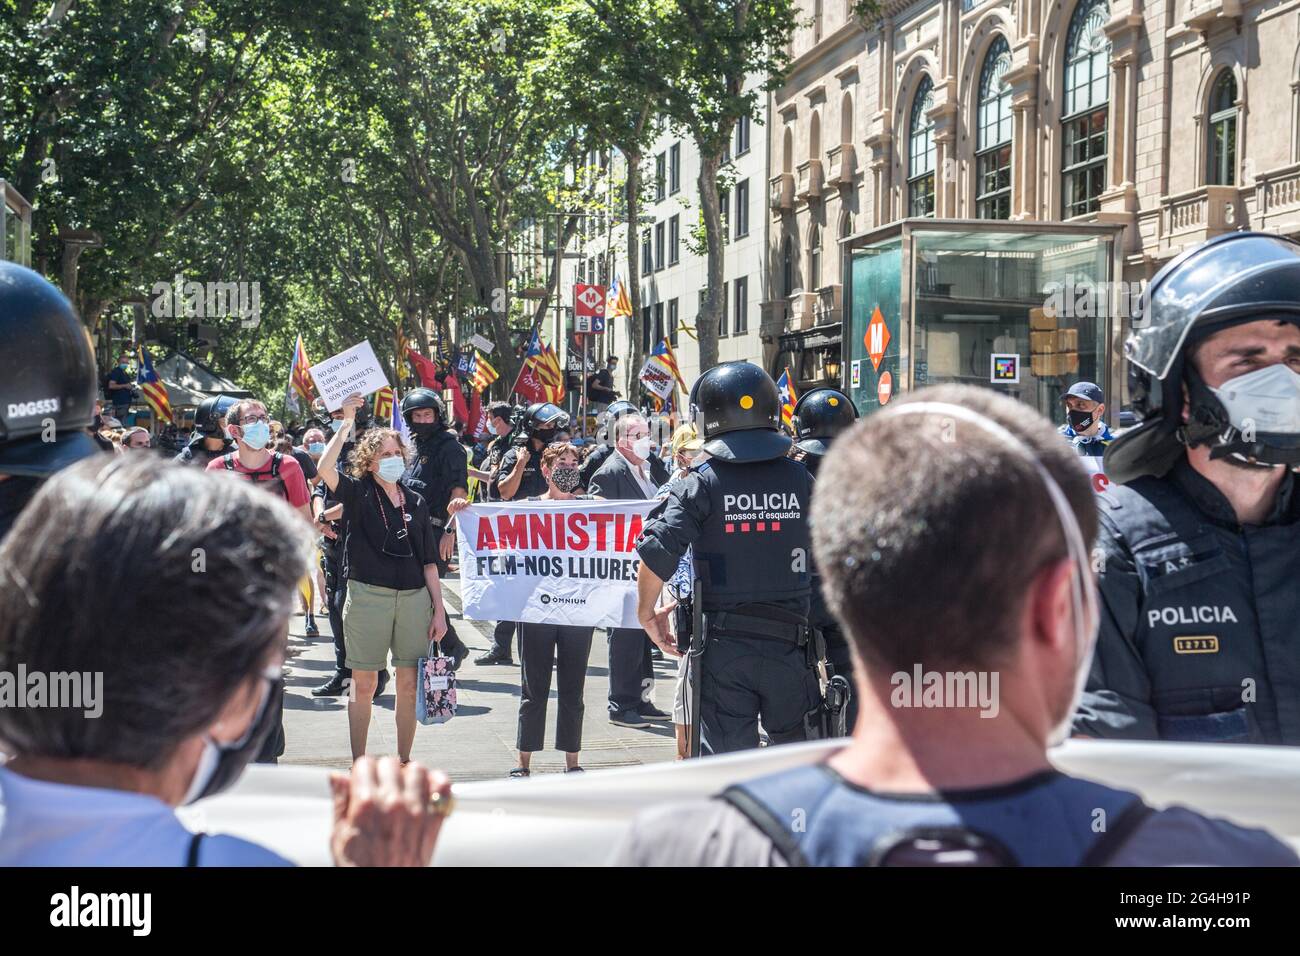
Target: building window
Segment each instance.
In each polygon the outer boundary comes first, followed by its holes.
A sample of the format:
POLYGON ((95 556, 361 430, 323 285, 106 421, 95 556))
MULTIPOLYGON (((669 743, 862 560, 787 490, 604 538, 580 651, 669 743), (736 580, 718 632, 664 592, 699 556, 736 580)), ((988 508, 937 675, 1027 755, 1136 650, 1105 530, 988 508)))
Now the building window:
POLYGON ((735 221, 735 236, 739 238, 748 235, 749 231, 749 181, 746 179, 736 184, 735 221))
POLYGON ((662 222, 655 225, 654 252, 654 265, 655 271, 661 270, 665 265, 665 246, 666 224, 662 222))
POLYGON ((990 47, 985 59, 979 86, 976 168, 977 182, 976 209, 977 219, 1010 219, 1012 130, 1011 89, 1004 76, 1011 66, 1011 53, 1006 40, 999 36, 990 47))
POLYGON ((719 190, 719 212, 721 223, 721 229, 722 237, 724 242, 730 242, 731 236, 729 225, 730 215, 730 190, 719 190))
POLYGON ((642 235, 642 274, 650 274, 654 269, 654 265, 652 253, 652 234, 651 230, 647 228, 642 235))
POLYGON ((795 291, 794 246, 792 237, 787 235, 784 241, 782 251, 782 287, 786 296, 792 295, 795 291))
POLYGON ((724 282, 722 286, 720 297, 720 312, 718 333, 719 338, 729 336, 728 325, 728 284, 724 282))
POLYGON ((1215 185, 1235 185, 1236 177, 1237 130, 1238 115, 1237 100, 1237 84, 1231 70, 1224 70, 1214 84, 1209 105, 1210 112, 1208 128, 1209 138, 1209 159, 1207 169, 1207 183, 1215 185))
POLYGON ((655 183, 654 198, 655 202, 661 202, 665 197, 666 175, 666 153, 659 153, 655 159, 655 183))
POLYGON ((1097 211, 1106 183, 1107 129, 1110 43, 1103 30, 1109 15, 1106 0, 1080 0, 1071 19, 1066 44, 1063 108, 1062 214, 1065 219, 1097 211))
POLYGON ((676 347, 678 342, 679 306, 677 297, 668 302, 668 337, 671 346, 676 347))
POLYGON ((651 336, 651 324, 653 312, 652 307, 648 305, 642 308, 642 348, 643 352, 649 352, 651 345, 650 334, 651 336))
POLYGON ((741 115, 737 121, 735 138, 736 144, 735 153, 737 157, 748 153, 751 147, 751 121, 749 115, 741 115))
POLYGON ((747 312, 748 306, 747 277, 742 277, 734 280, 735 309, 734 322, 734 331, 737 336, 747 333, 747 312))
POLYGON ((809 290, 814 291, 821 287, 822 258, 822 228, 818 225, 813 225, 810 238, 810 275, 809 290))
POLYGON ((933 106, 933 88, 929 76, 924 76, 919 85, 913 100, 909 124, 908 215, 914 217, 933 217, 935 210, 935 161, 934 124, 927 114, 933 106))
POLYGON ((654 305, 654 326, 652 343, 657 344, 664 338, 664 303, 660 302, 654 305))
POLYGON ((669 189, 670 193, 677 193, 681 187, 681 142, 673 144, 669 152, 669 189))
POLYGON ((674 215, 669 221, 668 235, 669 257, 669 264, 673 265, 678 263, 680 258, 680 215, 674 215))
POLYGON ((813 23, 814 43, 819 43, 823 35, 823 0, 814 0, 813 15, 813 23))

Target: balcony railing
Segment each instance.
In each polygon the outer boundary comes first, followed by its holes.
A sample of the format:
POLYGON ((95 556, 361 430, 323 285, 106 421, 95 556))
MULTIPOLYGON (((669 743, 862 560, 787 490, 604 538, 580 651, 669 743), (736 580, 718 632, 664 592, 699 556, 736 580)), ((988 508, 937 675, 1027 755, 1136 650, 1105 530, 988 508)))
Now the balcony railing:
POLYGON ((802 202, 821 197, 823 181, 823 173, 821 161, 817 159, 809 159, 797 167, 798 185, 797 191, 798 197, 802 202))
POLYGON ((781 173, 771 179, 769 192, 770 202, 770 208, 774 211, 788 211, 794 208, 794 175, 790 173, 781 173))
POLYGON ((1238 187, 1207 185, 1195 190, 1161 198, 1161 240, 1164 247, 1188 245, 1203 241, 1221 233, 1235 229, 1242 221, 1238 187))
POLYGON ((829 150, 827 154, 828 162, 828 169, 827 180, 828 184, 844 188, 851 187, 856 170, 856 158, 854 144, 842 144, 829 150))

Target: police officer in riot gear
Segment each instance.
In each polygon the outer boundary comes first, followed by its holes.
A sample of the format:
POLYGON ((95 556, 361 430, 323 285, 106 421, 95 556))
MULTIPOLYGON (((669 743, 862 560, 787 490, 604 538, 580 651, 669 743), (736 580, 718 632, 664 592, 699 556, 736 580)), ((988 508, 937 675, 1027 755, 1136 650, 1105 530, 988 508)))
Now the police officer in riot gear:
POLYGON ((14 263, 0 260, 0 538, 4 537, 43 479, 78 460, 101 451, 87 430, 95 414, 97 379, 95 359, 87 331, 65 296, 38 273, 14 263))
MULTIPOLYGON (((838 389, 818 388, 806 392, 797 402, 793 413, 795 440, 790 452, 790 457, 803 463, 815 478, 823 460, 835 438, 854 424, 858 417, 856 408, 849 397, 838 389)), ((814 565, 814 585, 811 597, 812 604, 811 617, 814 626, 820 628, 826 643, 828 661, 834 674, 844 678, 844 684, 838 686, 838 690, 845 693, 845 728, 851 730, 856 720, 858 704, 851 691, 853 663, 848 641, 838 623, 830 612, 822 595, 820 578, 814 565)))
POLYGON ((1179 255, 1154 276, 1126 347, 1131 397, 1142 424, 1119 435, 1105 450, 1104 471, 1113 484, 1099 495, 1101 526, 1095 558, 1104 605, 1098 649, 1073 730, 1085 735, 1150 739, 1300 744, 1300 596, 1300 500, 1294 469, 1300 462, 1300 245, 1279 237, 1243 232, 1220 237, 1179 255))
POLYGON ((222 394, 204 400, 198 407, 195 414, 194 432, 190 440, 174 459, 178 463, 195 465, 204 469, 209 462, 236 450, 236 444, 229 437, 225 429, 225 416, 230 407, 237 403, 237 399, 222 394))
POLYGON ((558 432, 569 427, 569 415, 553 403, 534 403, 526 409, 511 448, 503 456, 499 467, 490 484, 491 495, 494 500, 521 500, 546 493, 547 485, 540 469, 541 451, 554 440, 558 432))
MULTIPOLYGON (((593 477, 614 451, 614 443, 610 440, 615 422, 622 416, 629 413, 640 414, 639 410, 631 401, 621 400, 610 404, 603 414, 601 429, 599 433, 599 444, 585 457, 580 470, 580 484, 583 489, 588 488, 593 477)), ((657 487, 669 480, 668 466, 657 455, 653 455, 647 460, 651 478, 657 487)))
POLYGON ((690 414, 711 459, 695 468, 650 515, 637 548, 642 563, 638 580, 638 617, 651 638, 665 652, 680 657, 667 629, 668 607, 655 610, 664 582, 672 576, 688 547, 693 547, 697 584, 692 593, 702 612, 702 634, 694 635, 690 652, 698 661, 699 729, 702 753, 720 753, 759 746, 758 718, 775 744, 807 739, 820 716, 822 701, 816 665, 825 664, 809 623, 811 543, 808 513, 814 481, 806 468, 786 457, 792 442, 780 432, 780 401, 775 383, 760 367, 746 362, 731 362, 711 368, 697 380, 690 394, 690 414))
MULTIPOLYGON (((414 440, 416 455, 403 476, 414 483, 429 504, 429 512, 439 546, 437 565, 440 576, 445 576, 454 543, 454 527, 448 517, 447 506, 453 499, 466 497, 468 481, 466 456, 456 435, 448 429, 446 409, 441 397, 430 388, 415 388, 401 399, 400 412, 414 440)), ((443 653, 453 658, 457 669, 469 650, 449 622, 441 643, 443 653)))

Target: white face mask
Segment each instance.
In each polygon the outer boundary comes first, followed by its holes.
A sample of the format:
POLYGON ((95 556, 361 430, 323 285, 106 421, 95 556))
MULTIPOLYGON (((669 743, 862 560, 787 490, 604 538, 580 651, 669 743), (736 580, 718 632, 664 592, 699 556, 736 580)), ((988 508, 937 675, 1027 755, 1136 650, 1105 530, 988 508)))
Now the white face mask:
POLYGON ((632 448, 633 454, 640 459, 645 460, 649 458, 652 450, 652 443, 649 436, 643 436, 634 441, 632 448))
POLYGON ((1260 433, 1290 435, 1300 434, 1300 375, 1285 364, 1279 363, 1230 379, 1217 388, 1211 389, 1227 411, 1231 424, 1241 431, 1248 441, 1253 440, 1251 436, 1260 433))

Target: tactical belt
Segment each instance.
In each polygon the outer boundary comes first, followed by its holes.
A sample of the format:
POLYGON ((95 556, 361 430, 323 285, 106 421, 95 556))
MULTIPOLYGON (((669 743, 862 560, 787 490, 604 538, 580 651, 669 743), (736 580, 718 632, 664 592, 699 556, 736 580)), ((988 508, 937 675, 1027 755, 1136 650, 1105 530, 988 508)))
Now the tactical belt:
POLYGON ((767 638, 786 641, 802 646, 808 642, 810 630, 806 624, 775 621, 771 619, 730 611, 707 612, 707 629, 710 636, 741 636, 767 638))

